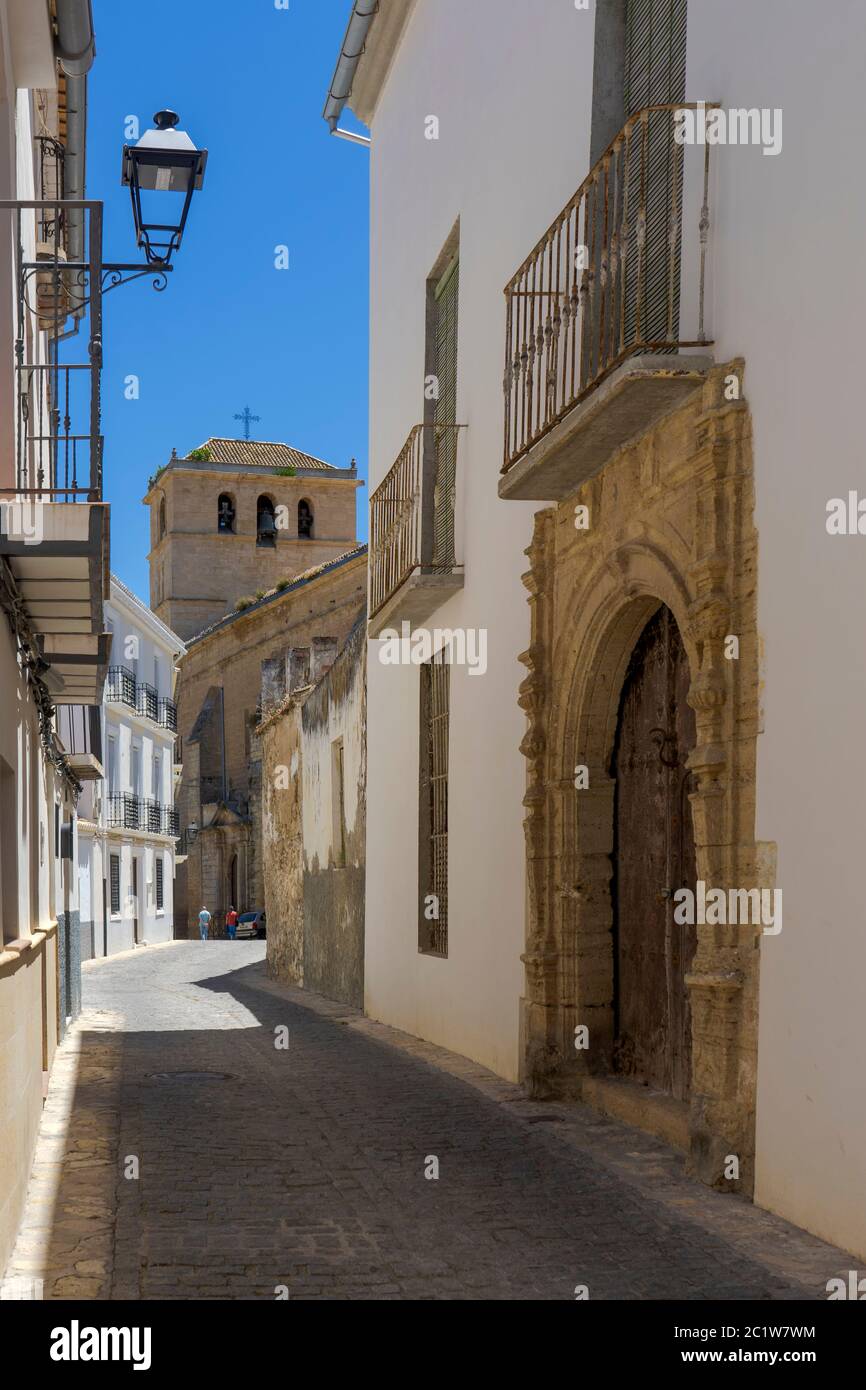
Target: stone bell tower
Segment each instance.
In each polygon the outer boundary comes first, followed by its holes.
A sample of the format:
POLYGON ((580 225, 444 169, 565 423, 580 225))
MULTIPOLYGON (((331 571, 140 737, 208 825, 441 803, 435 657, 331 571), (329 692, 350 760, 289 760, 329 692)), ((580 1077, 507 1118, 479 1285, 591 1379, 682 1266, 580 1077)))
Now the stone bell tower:
POLYGON ((333 559, 356 545, 356 490, 360 485, 355 464, 343 470, 285 444, 213 437, 183 458, 173 457, 150 479, 144 502, 150 509, 150 607, 180 637, 188 640, 243 604, 308 570, 333 559))

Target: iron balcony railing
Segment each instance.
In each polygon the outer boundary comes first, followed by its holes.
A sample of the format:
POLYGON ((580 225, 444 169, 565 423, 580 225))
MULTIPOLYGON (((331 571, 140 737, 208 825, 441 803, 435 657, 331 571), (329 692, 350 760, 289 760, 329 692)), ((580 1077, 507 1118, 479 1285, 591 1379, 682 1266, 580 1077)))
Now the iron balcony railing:
POLYGON ((105 688, 106 700, 126 704, 140 717, 149 719, 163 728, 176 732, 177 726, 177 708, 175 703, 166 697, 160 697, 155 687, 145 681, 137 681, 133 672, 125 666, 109 666, 105 688))
POLYGON ((146 682, 138 682, 136 689, 136 709, 139 716, 149 718, 154 722, 158 722, 159 708, 159 700, 158 693, 154 687, 146 682))
POLYGON ((102 253, 102 204, 94 201, 66 200, 62 197, 63 172, 61 148, 55 142, 42 148, 42 188, 59 187, 59 195, 30 200, 0 201, 0 255, 8 255, 15 268, 15 334, 14 355, 16 428, 14 474, 0 479, 3 491, 42 501, 102 501, 103 438, 101 433, 102 299, 104 288, 102 253))
POLYGON ((110 666, 108 670, 105 688, 105 696, 108 701, 123 703, 135 711, 137 707, 136 682, 132 672, 124 666, 110 666))
POLYGON ((461 425, 417 424, 411 431, 395 462, 370 498, 370 615, 374 616, 400 588, 414 571, 447 572, 455 568, 455 547, 454 542, 456 449, 461 425))
POLYGON ((197 838, 198 830, 185 828, 181 831, 177 837, 176 852, 179 856, 188 856, 197 838))
POLYGON ((113 793, 106 798, 106 823, 109 828, 132 829, 156 835, 162 835, 179 838, 179 814, 177 810, 152 798, 141 798, 133 794, 113 793))
POLYGON ((159 701, 159 722, 160 726, 173 732, 177 732, 177 706, 174 701, 166 697, 161 697, 159 701))
POLYGON ((112 828, 135 829, 140 829, 142 819, 140 798, 130 794, 116 793, 108 796, 106 810, 107 825, 112 828))
POLYGON ((68 259, 69 254, 68 221, 65 205, 65 148, 61 141, 50 135, 41 135, 36 137, 39 154, 38 179, 38 195, 44 206, 37 217, 37 239, 39 243, 57 241, 68 259))
POLYGON ((623 361, 634 353, 674 351, 704 346, 704 282, 709 223, 709 144, 703 147, 703 191, 698 226, 699 265, 694 332, 682 334, 680 324, 684 144, 676 136, 686 128, 683 113, 714 109, 710 104, 684 103, 648 106, 631 116, 504 290, 507 302, 505 365, 504 473, 623 361))

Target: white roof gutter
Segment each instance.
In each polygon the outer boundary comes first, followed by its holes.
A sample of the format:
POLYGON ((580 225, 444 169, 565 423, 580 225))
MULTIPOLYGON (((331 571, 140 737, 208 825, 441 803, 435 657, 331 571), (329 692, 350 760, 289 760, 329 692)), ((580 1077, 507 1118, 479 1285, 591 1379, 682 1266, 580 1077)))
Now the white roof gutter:
POLYGON ((346 30, 340 55, 331 81, 330 88, 323 112, 323 117, 328 123, 332 134, 368 147, 371 143, 370 138, 342 129, 339 125, 339 120, 350 95, 358 63, 363 53, 366 39, 379 8, 379 0, 355 0, 346 30))

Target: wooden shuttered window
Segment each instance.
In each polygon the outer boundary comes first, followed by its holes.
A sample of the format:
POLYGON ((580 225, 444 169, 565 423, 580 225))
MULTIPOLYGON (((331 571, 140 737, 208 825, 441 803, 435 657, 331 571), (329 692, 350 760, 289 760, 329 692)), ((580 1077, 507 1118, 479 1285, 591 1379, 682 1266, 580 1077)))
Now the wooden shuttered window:
MULTIPOLYGON (((674 231, 673 257, 670 239, 673 225, 682 205, 682 149, 672 138, 673 119, 670 111, 650 114, 644 139, 639 127, 635 129, 629 156, 630 205, 636 215, 631 218, 625 312, 627 341, 636 336, 639 253, 637 239, 637 215, 642 176, 646 187, 646 238, 644 292, 642 298, 639 340, 658 343, 668 338, 669 286, 673 287, 672 340, 678 336, 680 287, 681 219, 674 231)), ((649 106, 682 102, 686 99, 687 0, 628 0, 624 84, 626 117, 649 106)))
POLYGON ((421 666, 421 746, 419 844, 420 889, 419 948, 424 953, 446 956, 448 945, 448 782, 450 695, 450 665, 447 651, 443 650, 421 666))
POLYGON ((120 914, 120 859, 118 855, 112 854, 109 859, 110 877, 110 910, 112 914, 120 914))
POLYGON ((433 371, 438 381, 438 397, 435 402, 433 440, 436 451, 433 528, 433 567, 451 569, 454 562, 454 518, 456 483, 457 430, 439 428, 456 424, 458 303, 459 293, 459 257, 455 254, 433 291, 435 311, 435 361, 433 371))

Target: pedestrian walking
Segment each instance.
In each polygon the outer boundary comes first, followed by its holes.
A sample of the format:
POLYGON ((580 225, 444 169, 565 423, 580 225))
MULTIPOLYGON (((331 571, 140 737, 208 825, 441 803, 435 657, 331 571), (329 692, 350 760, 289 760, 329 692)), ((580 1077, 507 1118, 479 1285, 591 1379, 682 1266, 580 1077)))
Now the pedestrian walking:
POLYGON ((204 905, 199 914, 200 937, 202 941, 207 941, 209 933, 209 925, 211 921, 211 914, 204 905))
POLYGON ((235 940, 238 920, 238 914, 234 907, 230 905, 226 918, 226 926, 229 940, 235 940))

